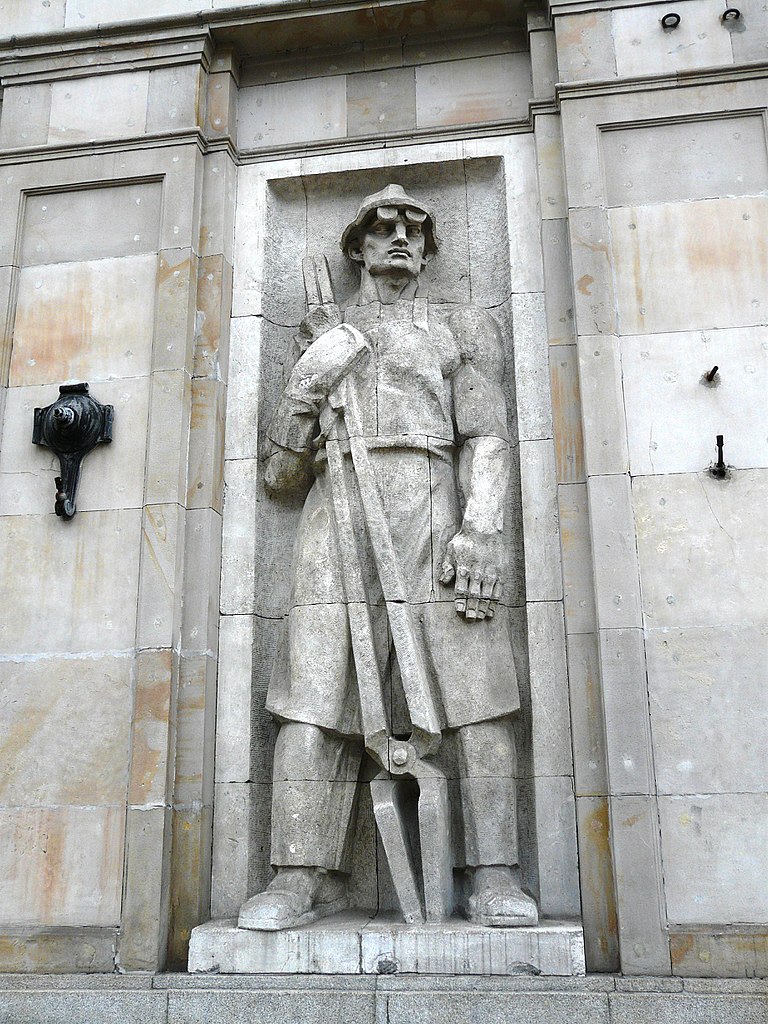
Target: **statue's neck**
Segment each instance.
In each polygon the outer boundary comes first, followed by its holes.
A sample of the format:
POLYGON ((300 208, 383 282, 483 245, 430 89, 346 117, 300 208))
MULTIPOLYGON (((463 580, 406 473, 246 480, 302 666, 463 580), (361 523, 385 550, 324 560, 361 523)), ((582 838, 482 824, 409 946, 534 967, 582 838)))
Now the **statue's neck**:
POLYGON ((371 276, 364 267, 361 274, 361 281, 359 299, 360 305, 378 301, 384 304, 390 304, 402 299, 413 299, 418 292, 419 280, 409 275, 383 275, 371 276))

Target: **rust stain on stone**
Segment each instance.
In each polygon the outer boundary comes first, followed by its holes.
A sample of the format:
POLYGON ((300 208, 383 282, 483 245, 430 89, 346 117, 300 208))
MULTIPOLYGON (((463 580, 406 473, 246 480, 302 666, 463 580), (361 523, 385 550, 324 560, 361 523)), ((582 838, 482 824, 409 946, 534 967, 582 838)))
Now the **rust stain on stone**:
POLYGON ((674 968, 680 966, 688 957, 694 947, 695 937, 691 934, 674 933, 670 937, 670 951, 672 967, 674 968))
POLYGON ((587 274, 580 277, 576 283, 577 288, 579 292, 587 296, 591 296, 593 294, 588 287, 594 283, 594 278, 587 274))
POLYGON ((580 412, 580 395, 577 376, 568 362, 552 352, 551 373, 552 404, 556 454, 557 478, 559 482, 576 482, 584 479, 583 439, 580 412))
POLYGON ((623 826, 628 827, 632 827, 643 817, 639 814, 635 814, 625 819, 622 823, 623 826))

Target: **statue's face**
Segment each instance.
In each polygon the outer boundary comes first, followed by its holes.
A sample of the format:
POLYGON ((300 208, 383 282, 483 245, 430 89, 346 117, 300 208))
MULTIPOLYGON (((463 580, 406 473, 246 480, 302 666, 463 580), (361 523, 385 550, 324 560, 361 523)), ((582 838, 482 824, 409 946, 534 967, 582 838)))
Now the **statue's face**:
POLYGON ((384 220, 377 214, 360 238, 359 247, 351 252, 352 257, 362 263, 371 275, 404 274, 417 278, 424 264, 425 236, 423 230, 423 222, 418 222, 405 210, 387 210, 388 216, 384 220))

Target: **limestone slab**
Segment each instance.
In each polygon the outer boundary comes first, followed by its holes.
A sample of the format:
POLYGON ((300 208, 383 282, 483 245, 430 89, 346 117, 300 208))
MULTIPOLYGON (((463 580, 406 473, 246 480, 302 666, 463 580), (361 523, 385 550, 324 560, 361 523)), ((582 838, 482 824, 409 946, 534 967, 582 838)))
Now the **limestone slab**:
MULTIPOLYGON (((561 122, 559 115, 543 114, 537 117, 535 134, 542 220, 563 218, 567 216, 567 203, 565 193, 561 122)), ((542 34, 536 33, 530 38, 534 39, 542 34)))
POLYGON ((170 811, 168 807, 159 806, 146 809, 129 807, 126 816, 126 846, 121 923, 117 946, 116 967, 124 972, 137 971, 158 971, 165 957, 165 942, 164 929, 167 918, 169 893, 164 884, 163 863, 170 839, 170 811))
POLYGON ((158 182, 141 182, 100 187, 83 187, 28 197, 24 209, 25 214, 20 256, 22 266, 135 256, 157 251, 163 189, 158 182), (104 224, 109 224, 109 231, 104 230, 104 224))
POLYGON ((176 646, 181 616, 185 521, 184 508, 174 503, 146 505, 143 510, 142 521, 136 642, 140 648, 168 648, 176 646))
POLYGON ((579 380, 577 345, 558 345, 550 347, 549 356, 550 381, 557 478, 559 484, 566 485, 582 482, 586 479, 586 473, 580 385, 579 380))
POLYGON ((242 149, 258 149, 344 137, 347 130, 346 75, 336 75, 310 81, 303 80, 247 87, 241 90, 239 100, 238 143, 242 149))
POLYGON ((608 798, 603 796, 577 797, 577 811, 582 920, 585 932, 585 957, 588 972, 616 972, 620 965, 618 944, 615 881, 611 852, 608 798))
POLYGON ((222 575, 220 605, 223 614, 246 614, 255 611, 254 555, 256 548, 256 502, 258 490, 258 463, 256 459, 229 460, 225 464, 225 502, 223 518, 222 549, 222 575))
POLYGON ((612 258, 616 279, 616 300, 621 334, 631 335, 764 325, 768 317, 768 303, 761 288, 768 269, 765 239, 768 228, 768 197, 761 196, 660 204, 609 210, 612 258), (675 302, 668 302, 670 281, 674 281, 675 302))
POLYGON ((216 773, 218 782, 247 782, 250 776, 251 745, 251 675, 254 633, 254 617, 249 615, 223 615, 220 621, 220 670, 218 684, 216 773))
POLYGON ((10 380, 13 386, 80 381, 92 382, 118 377, 136 377, 148 373, 153 335, 153 318, 157 261, 153 255, 54 264, 23 268, 20 273, 10 380))
POLYGON ((521 487, 523 504, 523 522, 525 553, 526 594, 529 601, 556 601, 562 599, 562 579, 560 563, 556 475, 555 470, 554 445, 551 439, 521 442, 520 450, 521 487))
POLYGON ((596 628, 593 572, 586 484, 569 484, 558 486, 558 499, 566 628, 568 634, 593 632, 596 628))
POLYGON ((716 460, 715 435, 724 434, 726 463, 741 468, 768 467, 768 438, 762 427, 763 398, 768 392, 768 328, 761 327, 622 338, 619 343, 626 414, 630 467, 633 475, 698 472, 716 460), (711 385, 701 379, 715 366, 721 367, 711 385))
POLYGON ((65 142, 70 144, 100 138, 143 135, 146 125, 149 72, 136 72, 94 76, 52 82, 50 125, 48 139, 49 144, 65 142))
POLYGON ((254 786, 249 783, 225 783, 215 785, 212 857, 211 914, 214 918, 226 915, 236 915, 243 902, 256 891, 260 891, 270 880, 269 859, 270 830, 269 817, 271 786, 254 786), (251 879, 251 861, 256 861, 255 867, 262 867, 262 878, 251 879), (254 812, 260 804, 265 821, 252 825, 254 812))
MULTIPOLYGON (((129 10, 120 12, 120 17, 116 19, 114 6, 107 0, 68 0, 66 15, 66 27, 74 29, 118 21, 128 22, 166 15, 180 15, 200 12, 212 9, 212 0, 134 0, 129 10)), ((228 6, 235 6, 235 0, 228 0, 228 6)))
POLYGON ((387 917, 372 917, 359 912, 345 912, 301 928, 274 932, 252 932, 236 928, 234 921, 213 921, 194 930, 190 947, 189 971, 208 971, 217 964, 221 973, 294 974, 310 973, 353 974, 434 974, 505 975, 530 971, 531 965, 546 974, 570 976, 584 974, 582 931, 580 925, 554 921, 544 923, 535 928, 486 929, 458 919, 439 925, 407 926, 387 917))
POLYGON ((653 755, 651 741, 646 664, 642 630, 636 629, 602 629, 600 636, 603 699, 604 703, 607 759, 611 793, 650 794, 655 790, 653 755))
POLYGON ((306 1020, 331 1024, 375 1024, 375 997, 373 993, 360 992, 330 991, 296 994, 283 991, 270 992, 258 991, 209 992, 205 991, 182 991, 169 993, 169 1019, 176 1024, 196 1024, 200 1021, 224 1021, 228 1024, 251 1024, 255 1019, 273 1024, 298 1024, 306 1011, 306 1020))
POLYGON ((56 657, 0 662, 4 698, 0 711, 0 805, 19 806, 93 805, 116 804, 125 798, 130 741, 133 658, 127 654, 121 657, 56 657), (83 720, 88 721, 88 729, 82 729, 83 720))
POLYGON ((186 654, 215 652, 218 646, 219 606, 219 590, 221 559, 221 537, 222 523, 220 515, 214 509, 204 508, 188 510, 186 515, 183 612, 182 629, 182 649, 186 654))
POLYGON ((39 83, 13 87, 4 89, 2 116, 0 120, 0 148, 12 148, 46 144, 48 140, 48 129, 51 99, 51 83, 39 83))
POLYGON ((662 846, 665 869, 667 910, 671 924, 716 924, 733 921, 753 925, 764 922, 768 908, 768 896, 761 882, 768 843, 768 794, 743 793, 659 797, 662 846))
POLYGON ((45 975, 51 988, 56 988, 56 981, 63 981, 65 989, 72 976, 66 977, 66 972, 80 972, 91 971, 104 973, 89 975, 80 974, 79 978, 97 979, 107 983, 114 978, 114 955, 117 927, 53 928, 17 928, 4 930, 0 937, 0 960, 3 970, 10 973, 0 976, 0 986, 6 989, 3 993, 3 1001, 11 994, 7 989, 29 989, 42 988, 40 978, 45 975))
POLYGON ((571 775, 573 770, 568 709, 567 676, 563 616, 561 602, 529 602, 527 606, 529 645, 531 696, 531 724, 534 774, 544 776, 560 776, 571 775))
POLYGON ((188 469, 187 476, 186 507, 190 509, 210 508, 220 513, 223 506, 225 409, 228 388, 221 381, 208 378, 193 378, 191 382, 191 402, 188 469))
POLYGON ((196 325, 196 293, 198 274, 198 261, 191 248, 174 248, 160 250, 157 268, 157 286, 152 364, 152 370, 165 370, 183 368, 190 372, 196 325))
POLYGON ((667 73, 703 67, 730 65, 733 61, 730 35, 722 26, 720 19, 723 9, 719 0, 687 0, 679 26, 673 32, 665 32, 660 23, 660 12, 654 7, 618 9, 612 12, 612 27, 618 77, 629 77, 667 73))
POLYGON ((590 476, 625 473, 628 469, 627 430, 619 340, 615 336, 587 335, 580 338, 578 347, 579 385, 582 402, 583 431, 586 469, 590 476))
POLYGON ((505 1024, 512 1021, 523 1020, 531 1024, 608 1024, 608 1010, 605 997, 599 994, 575 993, 562 994, 548 993, 508 993, 493 995, 482 993, 440 993, 394 993, 388 997, 387 1011, 390 1024, 409 1024, 416 1019, 421 1024, 439 1024, 449 1019, 454 1024, 471 1024, 481 1020, 490 1024, 505 1024))
POLYGON ((229 349, 232 290, 232 266, 222 255, 212 255, 201 258, 198 265, 197 304, 195 344, 193 367, 193 376, 217 379, 227 383, 229 368, 229 349))
POLYGON ((204 174, 200 231, 197 249, 201 257, 221 254, 230 265, 233 258, 233 241, 238 169, 229 156, 215 150, 204 158, 204 174))
POLYGON ((384 71, 368 71, 347 76, 347 111, 349 136, 374 135, 389 131, 402 131, 416 128, 415 73, 414 68, 394 68, 384 71))
MULTIPOLYGON (((176 757, 173 795, 176 805, 193 809, 187 813, 201 829, 207 829, 210 838, 210 814, 213 797, 214 712, 217 666, 215 658, 208 654, 195 655, 182 655, 179 661, 179 691, 177 697, 175 748, 176 757)), ((199 893, 205 903, 205 887, 199 893)), ((179 883, 188 890, 186 883, 179 883)), ((180 842, 185 843, 182 835, 180 842)))
POLYGON ((588 489, 598 622, 601 628, 619 628, 640 626, 641 622, 640 576, 630 480, 627 475, 589 477, 588 489))
POLYGON ((593 633, 569 634, 567 639, 571 724, 573 742, 574 780, 576 796, 591 796, 608 793, 605 731, 603 718, 602 697, 598 637, 593 633))
POLYGON ((520 441, 535 440, 552 437, 552 398, 550 392, 550 380, 544 295, 539 293, 512 296, 512 312, 514 335, 515 386, 517 402, 518 436, 520 441))
POLYGON ((78 1024, 167 1024, 167 997, 165 993, 128 991, 86 992, 76 991, 39 991, 3 993, 0 1020, 3 1024, 13 1024, 22 1020, 39 1024, 53 1024, 57 1021, 68 1020, 77 1020, 78 1024))
POLYGON ((0 926, 106 926, 119 924, 123 855, 124 806, 0 807, 0 926))
POLYGON ((768 660, 768 624, 652 630, 646 634, 650 703, 658 792, 670 794, 712 792, 768 792, 768 767, 762 753, 768 746, 768 712, 761 683, 768 660), (722 757, 723 751, 731 751, 730 756, 722 757))
POLYGON ((547 219, 542 221, 541 234, 545 289, 549 341, 550 345, 575 343, 574 322, 574 304, 571 279, 570 244, 568 233, 568 222, 564 219, 547 219))
POLYGON ((259 453, 259 403, 261 387, 261 342, 264 323, 261 317, 237 317, 232 319, 230 330, 230 366, 228 392, 227 427, 225 442, 225 456, 229 459, 256 458, 259 453))
POLYGON ((737 1024, 763 1024, 766 1019, 764 1000, 757 996, 742 995, 725 998, 712 995, 698 995, 688 994, 684 997, 675 995, 664 995, 656 993, 617 993, 609 995, 609 999, 612 1024, 652 1024, 661 1020, 669 1024, 737 1024))
POLYGON ((16 0, 1 0, 0 5, 0 15, 3 25, 3 35, 10 37, 17 34, 43 33, 64 27, 65 8, 66 0, 16 0))
POLYGON ((201 92, 200 69, 193 64, 153 69, 149 77, 146 128, 148 133, 172 130, 199 124, 201 119, 201 92))
POLYGON ((145 501, 149 504, 183 504, 187 491, 187 450, 191 412, 191 379, 185 370, 163 370, 151 374, 149 428, 145 492, 145 501))
MULTIPOLYGON (((149 377, 96 382, 91 393, 102 403, 112 405, 115 411, 112 443, 95 448, 83 466, 76 499, 78 512, 105 510, 111 508, 139 508, 143 499, 149 377)), ((59 391, 53 385, 8 388, 4 418, 3 443, 0 453, 0 515, 45 514, 52 510, 56 490, 55 479, 60 473, 59 459, 50 449, 31 445, 31 430, 35 407, 45 407, 56 400, 59 391)))
POLYGON ((0 577, 5 581, 6 607, 0 626, 0 654, 69 653, 128 650, 134 646, 138 579, 137 553, 139 546, 141 512, 137 510, 78 513, 68 524, 53 515, 0 517, 0 577), (24 558, 25 574, 17 573, 20 558, 24 558), (47 601, 41 604, 39 594, 47 593, 47 601), (50 607, 56 607, 57 615, 51 616, 50 607))
POLYGON ((768 52, 768 36, 765 31, 768 24, 768 14, 760 0, 746 0, 741 9, 742 13, 742 25, 731 33, 731 42, 735 63, 739 64, 745 62, 763 60, 768 52))
POLYGON ((603 131, 600 137, 606 184, 606 198, 609 206, 630 206, 731 196, 763 195, 768 189, 768 156, 765 143, 765 128, 761 117, 754 113, 738 116, 728 116, 603 131))
POLYGON ((765 621, 764 578, 767 522, 765 513, 768 470, 746 470, 734 473, 730 480, 720 481, 706 473, 637 478, 633 484, 644 614, 650 627, 668 627, 728 625, 765 621))
POLYGON ((574 306, 576 327, 580 335, 613 334, 616 329, 616 305, 613 280, 614 272, 610 255, 611 236, 606 211, 592 207, 571 210, 569 217, 572 269, 574 284, 574 306))
MULTIPOLYGON (((539 882, 540 912, 547 918, 579 919, 581 911, 576 827, 576 811, 572 775, 555 777, 537 777, 533 781, 536 810, 536 851, 539 882)), ((543 973, 558 973, 546 971, 542 968, 543 973)))
POLYGON ((718 992, 728 993, 734 991, 730 986, 737 986, 737 991, 748 991, 754 985, 756 991, 761 991, 768 973, 768 935, 763 931, 726 931, 721 928, 674 931, 670 936, 673 971, 683 979, 684 990, 690 986, 692 991, 714 994, 718 992))
POLYGON ((559 80, 557 66, 557 52, 554 30, 530 31, 529 38, 531 53, 533 88, 533 94, 535 99, 545 99, 553 96, 555 84, 559 80))
POLYGON ((527 112, 527 104, 532 92, 530 61, 528 54, 513 53, 431 64, 416 68, 416 123, 419 128, 445 126, 522 118, 527 112))
POLYGON ((163 805, 168 798, 169 784, 169 769, 172 695, 178 682, 178 660, 170 649, 139 651, 136 658, 134 707, 132 716, 131 755, 128 800, 130 804, 145 807, 163 805))
POLYGON ((617 77, 610 11, 590 11, 556 18, 555 25, 558 65, 561 80, 565 82, 591 80, 603 80, 617 77))

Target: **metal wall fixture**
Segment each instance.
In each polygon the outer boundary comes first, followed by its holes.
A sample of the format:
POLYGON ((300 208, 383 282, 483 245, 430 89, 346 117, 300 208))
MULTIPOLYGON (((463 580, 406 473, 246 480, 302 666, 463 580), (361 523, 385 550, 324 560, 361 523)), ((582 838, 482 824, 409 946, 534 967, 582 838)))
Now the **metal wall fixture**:
POLYGON ((669 12, 660 19, 661 24, 664 29, 670 31, 676 29, 679 25, 681 21, 681 16, 675 12, 669 12))
POLYGON ((76 512, 76 493, 83 459, 98 443, 111 443, 114 408, 110 405, 103 405, 90 395, 88 382, 59 386, 59 398, 52 405, 34 410, 33 444, 49 447, 59 458, 61 475, 55 479, 56 486, 55 513, 66 520, 72 519, 76 512))
POLYGON ((741 13, 739 9, 733 8, 727 8, 721 16, 721 22, 731 22, 738 21, 741 17, 741 13))
POLYGON ((717 462, 711 465, 709 469, 710 474, 717 479, 725 479, 728 474, 728 469, 724 461, 723 455, 724 439, 723 435, 716 435, 717 457, 717 462))

